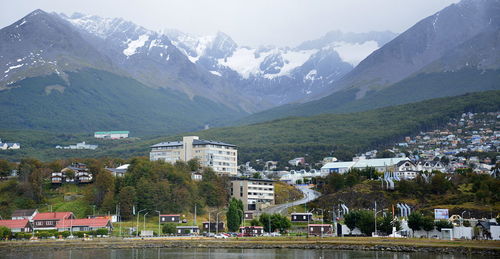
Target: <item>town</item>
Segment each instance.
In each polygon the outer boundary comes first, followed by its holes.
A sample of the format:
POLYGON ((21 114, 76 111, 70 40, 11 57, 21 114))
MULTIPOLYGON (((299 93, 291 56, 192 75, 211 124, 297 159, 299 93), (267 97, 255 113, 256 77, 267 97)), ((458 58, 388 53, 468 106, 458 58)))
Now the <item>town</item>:
MULTIPOLYGON (((48 183, 51 190, 76 190, 93 188, 97 191, 109 188, 102 193, 91 197, 92 214, 59 209, 66 207, 59 204, 56 212, 48 202, 42 207, 17 209, 11 212, 10 219, 0 220, 0 226, 6 228, 1 237, 21 239, 113 237, 134 238, 151 238, 181 236, 204 236, 217 238, 290 235, 295 236, 356 236, 429 237, 448 240, 457 239, 487 239, 500 240, 500 226, 498 222, 498 211, 492 209, 488 216, 471 209, 459 211, 442 207, 419 212, 419 204, 402 199, 385 207, 377 207, 377 200, 370 201, 371 205, 361 208, 340 200, 329 200, 333 205, 329 208, 314 205, 313 200, 325 194, 321 192, 330 179, 358 174, 365 175, 366 183, 377 182, 381 191, 388 193, 403 192, 399 189, 408 182, 422 181, 431 185, 441 174, 445 182, 454 182, 453 177, 460 176, 463 182, 478 176, 494 181, 490 191, 498 195, 493 187, 498 189, 499 168, 497 162, 500 158, 490 154, 498 154, 500 132, 497 125, 500 112, 475 114, 468 113, 450 121, 444 128, 406 137, 392 147, 380 151, 372 150, 358 155, 350 161, 339 161, 334 157, 326 157, 320 162, 306 161, 302 156, 288 161, 287 170, 277 171, 279 161, 265 161, 262 170, 255 170, 247 163, 238 166, 238 150, 236 145, 212 140, 203 140, 196 136, 185 136, 179 141, 157 143, 150 146, 148 162, 137 160, 111 167, 100 168, 80 162, 73 162, 39 180, 48 183), (106 180, 115 183, 109 186, 125 185, 134 178, 143 176, 149 169, 140 169, 144 166, 165 170, 171 170, 188 173, 190 177, 176 180, 167 174, 168 181, 207 188, 206 196, 222 191, 221 197, 205 197, 205 201, 188 202, 177 207, 163 206, 172 210, 161 210, 160 206, 137 201, 144 199, 138 192, 133 199, 127 200, 123 189, 116 192, 109 187, 91 187, 97 185, 104 186, 106 175, 113 178, 106 180), (282 198, 283 192, 296 193, 295 197, 282 198), (117 197, 108 199, 108 195, 117 197)), ((4 183, 24 177, 22 172, 26 166, 22 163, 16 166, 4 166, 2 170, 11 169, 10 173, 2 172, 4 183)), ((129 132, 95 132, 95 138, 115 139, 127 138, 129 132)), ((82 200, 86 194, 74 194, 66 193, 63 201, 82 200)), ((141 180, 135 179, 137 188, 141 180)))

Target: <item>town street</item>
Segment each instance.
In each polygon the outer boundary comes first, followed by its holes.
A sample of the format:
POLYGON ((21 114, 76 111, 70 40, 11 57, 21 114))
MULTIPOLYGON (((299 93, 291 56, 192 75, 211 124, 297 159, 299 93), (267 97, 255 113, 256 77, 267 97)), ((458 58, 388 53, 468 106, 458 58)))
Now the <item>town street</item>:
POLYGON ((287 203, 276 205, 265 209, 261 212, 270 214, 279 213, 284 214, 288 208, 306 203, 311 201, 321 196, 321 193, 311 189, 307 186, 296 186, 296 188, 300 190, 304 195, 302 199, 295 201, 287 203))

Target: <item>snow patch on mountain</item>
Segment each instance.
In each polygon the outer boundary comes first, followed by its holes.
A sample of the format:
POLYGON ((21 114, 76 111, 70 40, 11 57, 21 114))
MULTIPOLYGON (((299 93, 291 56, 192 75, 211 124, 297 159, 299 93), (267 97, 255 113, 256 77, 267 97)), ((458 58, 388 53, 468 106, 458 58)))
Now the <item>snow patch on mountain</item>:
POLYGON ((221 73, 220 73, 217 71, 208 71, 211 73, 217 76, 222 76, 221 73))
POLYGON ((290 50, 283 53, 282 54, 284 61, 284 65, 281 69, 279 73, 275 74, 267 74, 263 76, 267 78, 269 79, 273 79, 277 77, 289 75, 294 69, 303 65, 311 56, 317 52, 317 50, 306 50, 296 51, 290 50))
POLYGON ((255 50, 249 48, 243 47, 236 50, 230 57, 223 59, 219 59, 218 62, 220 65, 228 67, 237 72, 245 79, 248 79, 251 74, 255 75, 259 73, 260 69, 260 65, 263 61, 267 55, 272 54, 269 52, 259 54, 261 55, 256 55, 255 50))
POLYGON ((362 43, 359 43, 335 42, 331 46, 339 55, 341 59, 345 62, 349 63, 354 66, 356 66, 364 59, 374 51, 379 48, 377 41, 366 41, 362 43))
POLYGON ((7 73, 12 70, 15 69, 22 67, 24 64, 18 64, 20 65, 11 66, 5 71, 3 72, 6 73, 7 73))
POLYGON ((127 42, 128 46, 127 48, 123 50, 123 54, 127 56, 128 57, 134 54, 135 54, 137 49, 143 47, 148 40, 149 39, 149 35, 145 34, 142 35, 141 34, 137 40, 130 40, 130 38, 127 42))

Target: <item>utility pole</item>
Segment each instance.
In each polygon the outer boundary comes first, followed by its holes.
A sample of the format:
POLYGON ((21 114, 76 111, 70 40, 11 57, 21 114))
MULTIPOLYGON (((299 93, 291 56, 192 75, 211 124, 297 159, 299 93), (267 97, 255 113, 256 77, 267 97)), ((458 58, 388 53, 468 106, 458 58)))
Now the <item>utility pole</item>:
POLYGON ((159 211, 155 211, 158 212, 158 236, 162 235, 161 234, 160 220, 161 216, 160 217, 161 212, 159 211))
POLYGON ((144 214, 143 228, 145 231, 146 229, 145 223, 146 217, 147 216, 149 212, 148 212, 144 214))
POLYGON ((136 231, 136 237, 138 237, 139 227, 139 222, 140 212, 144 211, 145 209, 138 211, 137 216, 136 231))
POLYGON ((194 212, 194 225, 196 225, 196 216, 197 210, 197 206, 195 203, 194 212))
POLYGON ((377 204, 375 200, 374 202, 374 214, 375 230, 374 235, 377 235, 377 220, 376 216, 377 212, 377 204))

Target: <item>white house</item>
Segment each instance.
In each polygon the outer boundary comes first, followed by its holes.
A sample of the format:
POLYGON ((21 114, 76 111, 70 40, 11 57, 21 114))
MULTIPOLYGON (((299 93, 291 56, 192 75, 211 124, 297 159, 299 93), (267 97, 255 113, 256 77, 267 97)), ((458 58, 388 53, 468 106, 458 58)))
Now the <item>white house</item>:
POLYGON ((392 167, 396 166, 399 162, 404 161, 409 161, 409 158, 389 158, 371 159, 367 159, 363 157, 353 159, 355 160, 348 162, 338 162, 328 163, 321 168, 322 173, 331 173, 336 172, 342 174, 348 172, 352 168, 363 169, 367 167, 372 167, 379 171, 385 171, 388 167, 392 167))
POLYGON ((20 144, 18 143, 3 143, 0 138, 0 150, 15 149, 20 149, 20 144))

